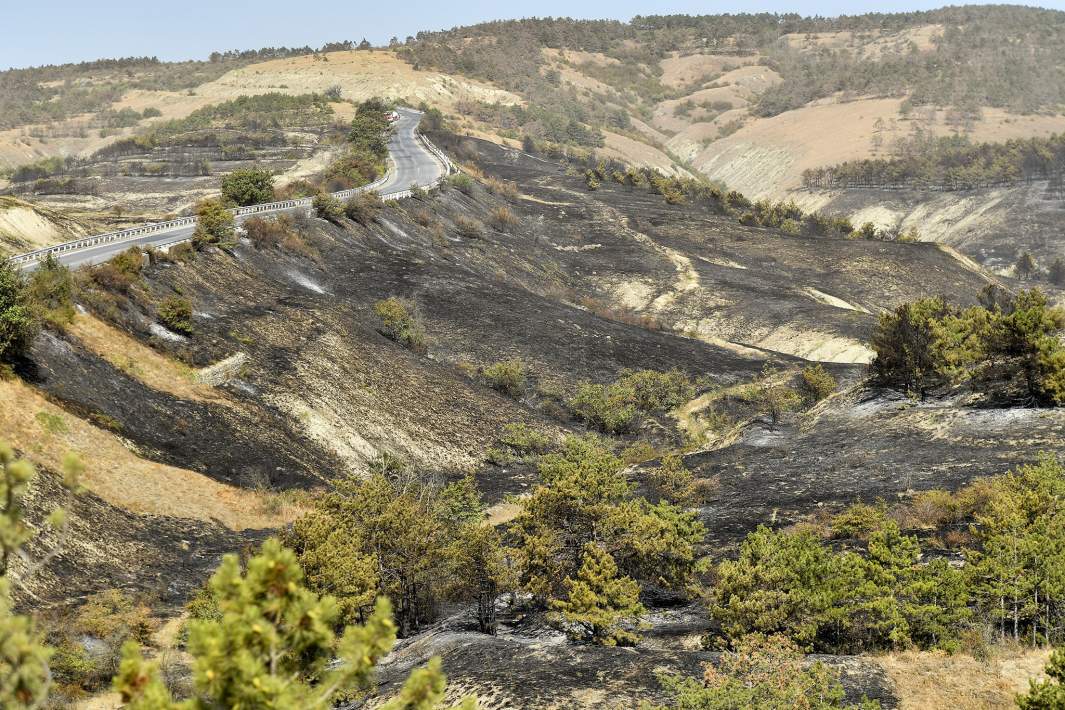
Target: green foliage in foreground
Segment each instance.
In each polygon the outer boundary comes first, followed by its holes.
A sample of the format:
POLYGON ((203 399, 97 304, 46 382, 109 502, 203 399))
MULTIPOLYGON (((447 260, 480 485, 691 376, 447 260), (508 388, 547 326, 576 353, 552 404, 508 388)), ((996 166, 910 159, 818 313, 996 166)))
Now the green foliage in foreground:
POLYGON ((1001 640, 1032 645, 1065 643, 1065 554, 1060 541, 1065 538, 1065 468, 1058 459, 1048 456, 1004 475, 979 481, 954 494, 936 490, 922 495, 906 508, 891 510, 885 505, 857 504, 832 519, 832 534, 847 541, 843 549, 825 544, 812 530, 773 531, 761 526, 742 543, 738 559, 720 562, 709 598, 710 615, 720 625, 725 643, 734 643, 749 633, 784 634, 805 648, 828 653, 856 653, 909 647, 955 649, 971 628, 996 629, 1001 640), (917 537, 901 533, 897 519, 925 528, 968 521, 970 530, 954 551, 967 562, 960 569, 921 547, 917 537))
POLYGON ((522 510, 513 526, 518 545, 514 551, 518 584, 541 604, 571 613, 570 620, 594 641, 609 644, 634 641, 634 634, 621 632, 620 622, 639 615, 630 595, 633 581, 685 592, 704 568, 695 550, 706 532, 695 516, 663 501, 655 505, 636 495, 622 472, 623 464, 597 437, 567 437, 559 451, 542 457, 540 464, 541 483, 521 503, 522 510))
POLYGON ((1060 710, 1065 707, 1065 650, 1057 649, 1053 653, 1045 669, 1047 680, 1029 680, 1029 692, 1016 698, 1017 706, 1022 710, 1060 710))
MULTIPOLYGON (((127 643, 114 687, 130 710, 194 710, 221 707, 265 707, 290 710, 332 707, 335 701, 349 694, 368 691, 375 664, 391 649, 397 635, 387 599, 379 599, 372 614, 362 626, 348 626, 338 640, 333 630, 338 614, 336 599, 307 590, 295 554, 271 538, 249 562, 243 575, 236 555, 227 555, 209 584, 222 618, 190 621, 188 649, 192 657, 197 698, 176 702, 162 681, 156 664, 143 660, 134 641, 127 643)), ((446 684, 437 661, 411 675, 398 697, 383 706, 390 709, 413 708, 435 709, 442 700, 446 684)), ((474 708, 474 701, 469 698, 461 707, 474 708)))

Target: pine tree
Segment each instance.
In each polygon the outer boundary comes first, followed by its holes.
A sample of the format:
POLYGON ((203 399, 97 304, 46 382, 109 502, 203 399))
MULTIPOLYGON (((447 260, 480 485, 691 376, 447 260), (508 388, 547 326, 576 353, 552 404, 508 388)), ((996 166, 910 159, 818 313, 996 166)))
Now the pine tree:
POLYGON ((1037 266, 1035 259, 1030 252, 1024 251, 1018 258, 1015 264, 1015 272, 1021 279, 1028 280, 1035 273, 1037 266))
MULTIPOLYGON (((35 628, 31 618, 14 613, 10 595, 9 562, 34 535, 26 522, 23 500, 35 473, 31 463, 16 459, 13 451, 5 442, 0 442, 0 552, 2 556, 2 568, 0 572, 0 707, 20 708, 37 707, 47 696, 51 681, 48 661, 53 651, 44 644, 42 635, 35 628)), ((68 458, 66 484, 70 490, 76 490, 77 461, 68 458)), ((47 521, 53 528, 60 529, 64 526, 64 516, 61 509, 55 509, 47 521)))
POLYGON ((566 599, 553 601, 551 607, 561 613, 564 620, 575 627, 575 635, 606 646, 635 644, 640 639, 637 635, 622 628, 623 623, 635 624, 645 611, 639 600, 639 584, 633 579, 619 576, 617 566, 612 556, 598 545, 590 544, 585 547, 582 564, 575 579, 567 577, 564 583, 567 591, 566 599))
POLYGON ((1065 706, 1065 651, 1058 649, 1053 652, 1045 671, 1047 680, 1029 680, 1029 693, 1017 697, 1016 701, 1020 710, 1062 710, 1065 706))
MULTIPOLYGON (((333 597, 318 595, 306 588, 295 554, 271 538, 248 563, 246 574, 241 574, 237 555, 227 555, 209 584, 222 616, 218 619, 191 620, 188 647, 192 656, 197 698, 176 703, 160 679, 157 665, 144 661, 135 643, 129 642, 123 650, 123 661, 113 686, 131 710, 206 710, 217 707, 267 707, 279 710, 299 710, 332 707, 339 694, 368 690, 374 666, 392 647, 397 636, 388 599, 380 598, 364 626, 348 626, 339 640, 332 631, 339 610, 333 597)), ((411 675, 397 697, 382 706, 391 710, 431 710, 442 700, 446 683, 437 660, 411 675)), ((461 707, 473 708, 473 700, 468 698, 461 707)))

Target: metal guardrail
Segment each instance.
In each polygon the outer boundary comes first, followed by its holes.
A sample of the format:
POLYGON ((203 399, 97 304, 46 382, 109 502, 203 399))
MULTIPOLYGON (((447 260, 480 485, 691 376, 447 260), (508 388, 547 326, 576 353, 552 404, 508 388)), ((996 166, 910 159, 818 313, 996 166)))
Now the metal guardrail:
MULTIPOLYGON (((11 263, 22 266, 43 260, 50 254, 56 255, 100 245, 130 241, 145 235, 169 231, 181 227, 193 225, 198 219, 190 216, 87 237, 47 247, 8 258, 11 263)), ((236 218, 261 213, 282 211, 302 207, 312 207, 313 197, 301 199, 259 204, 230 210, 236 218)), ((389 178, 387 174, 374 182, 364 186, 332 193, 333 197, 343 200, 362 192, 374 190, 384 184, 389 178)), ((454 170, 451 160, 423 135, 419 133, 419 137, 431 153, 444 164, 446 176, 454 170)), ((382 200, 397 200, 411 197, 412 192, 409 188, 382 194, 382 200)), ((443 180, 439 179, 428 185, 420 186, 424 189, 435 189, 443 180)))

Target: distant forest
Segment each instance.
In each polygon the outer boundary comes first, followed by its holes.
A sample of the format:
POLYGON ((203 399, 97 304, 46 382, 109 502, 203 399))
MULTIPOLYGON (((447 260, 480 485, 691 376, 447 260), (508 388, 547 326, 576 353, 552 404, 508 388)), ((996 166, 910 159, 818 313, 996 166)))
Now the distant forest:
POLYGON ((899 158, 850 161, 838 165, 808 170, 803 173, 803 185, 808 188, 851 188, 862 187, 934 189, 957 190, 1011 184, 1038 179, 1050 179, 1060 190, 1065 169, 1065 135, 1053 135, 1045 138, 1018 139, 1000 143, 975 143, 963 136, 915 138, 902 142, 898 148, 899 158))
POLYGON ((871 14, 837 18, 806 17, 776 14, 636 17, 629 23, 548 18, 493 22, 439 32, 421 32, 400 51, 411 63, 484 79, 525 94, 542 94, 550 77, 541 76, 542 48, 571 49, 602 53, 626 64, 628 76, 657 75, 657 61, 676 51, 704 51, 740 55, 758 53, 785 81, 760 95, 753 112, 768 117, 838 92, 899 95, 910 91, 914 105, 994 106, 1021 112, 1056 110, 1065 102, 1065 74, 1060 68, 1065 51, 1065 13, 1017 6, 969 6, 900 14, 871 14), (786 47, 785 34, 848 31, 857 33, 896 32, 928 25, 943 25, 944 31, 930 52, 919 53, 914 45, 874 58, 860 58, 845 50, 808 52, 786 47))

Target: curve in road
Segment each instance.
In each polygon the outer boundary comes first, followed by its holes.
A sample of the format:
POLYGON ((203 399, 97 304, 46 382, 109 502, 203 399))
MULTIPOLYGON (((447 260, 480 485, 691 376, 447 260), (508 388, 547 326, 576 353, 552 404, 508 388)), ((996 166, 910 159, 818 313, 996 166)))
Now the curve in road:
MULTIPOLYGON (((365 188, 373 187, 385 198, 397 199, 409 196, 409 189, 413 186, 424 188, 435 186, 451 169, 447 159, 430 148, 430 144, 419 137, 417 129, 422 113, 412 109, 398 108, 399 117, 388 145, 391 161, 391 169, 383 181, 365 188)), ((162 247, 190 239, 195 229, 195 224, 183 224, 105 243, 76 247, 79 243, 94 239, 89 237, 27 253, 13 258, 23 270, 32 270, 40 259, 51 251, 64 266, 73 267, 104 262, 132 246, 162 247)), ((279 203, 277 207, 261 204, 253 214, 238 214, 236 218, 239 223, 253 216, 284 213, 307 209, 309 202, 304 200, 295 205, 279 203)), ((335 194, 351 194, 347 191, 335 194)))

